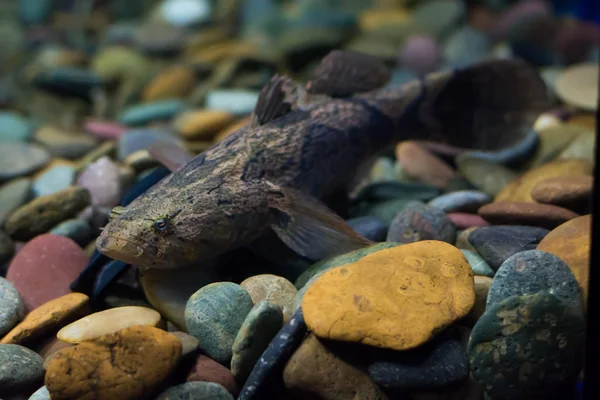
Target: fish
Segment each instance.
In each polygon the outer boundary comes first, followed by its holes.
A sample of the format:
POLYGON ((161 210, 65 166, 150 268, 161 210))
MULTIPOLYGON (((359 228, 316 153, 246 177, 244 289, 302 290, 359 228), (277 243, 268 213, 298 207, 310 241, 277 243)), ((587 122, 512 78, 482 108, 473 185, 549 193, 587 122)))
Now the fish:
POLYGON ((333 50, 322 59, 309 82, 304 85, 284 75, 275 74, 260 92, 250 123, 194 157, 173 145, 163 150, 159 145, 149 151, 172 172, 124 207, 115 207, 96 242, 98 251, 108 257, 143 268, 177 268, 215 257, 237 248, 251 245, 267 235, 273 235, 296 254, 311 260, 321 260, 371 245, 371 241, 359 235, 324 200, 340 190, 349 194, 380 152, 403 140, 426 140, 457 147, 493 151, 514 145, 529 132, 536 118, 551 107, 546 86, 534 67, 520 59, 491 59, 458 69, 436 72, 399 86, 388 85, 392 73, 379 59, 366 54, 344 50, 333 50))

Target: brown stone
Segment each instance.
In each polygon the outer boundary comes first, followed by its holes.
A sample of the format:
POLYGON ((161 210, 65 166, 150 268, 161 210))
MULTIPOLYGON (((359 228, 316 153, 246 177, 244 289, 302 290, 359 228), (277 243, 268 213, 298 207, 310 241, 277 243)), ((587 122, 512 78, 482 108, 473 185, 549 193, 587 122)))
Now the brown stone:
POLYGON ((553 229, 563 223, 579 216, 580 215, 564 208, 552 205, 522 202, 499 201, 482 206, 478 211, 478 214, 487 221, 494 225, 523 225, 536 226, 548 229, 553 229))
POLYGON ((591 226, 592 218, 591 213, 571 220, 559 226, 546 235, 538 245, 536 249, 553 254, 562 259, 570 268, 578 282, 584 299, 584 304, 587 305, 588 286, 590 262, 591 226))
POLYGON ((576 177, 590 175, 593 173, 593 166, 588 160, 574 159, 568 160, 559 160, 548 163, 524 173, 521 177, 507 185, 501 192, 496 195, 495 201, 535 202, 531 196, 531 191, 534 186, 541 181, 560 176, 567 177, 576 177))
POLYGON ((194 111, 189 111, 178 115, 173 122, 174 129, 181 134, 181 136, 187 140, 210 140, 221 130, 229 126, 235 121, 235 117, 232 113, 222 110, 198 110, 194 111))
POLYGON ((40 345, 35 347, 36 352, 44 359, 44 368, 46 368, 49 361, 57 352, 65 348, 74 346, 73 344, 64 342, 52 336, 40 343, 40 345))
POLYGON ((375 252, 353 263, 328 270, 311 285, 304 296, 302 306, 306 324, 317 336, 328 339, 361 343, 377 347, 404 350, 416 347, 428 341, 438 332, 469 313, 475 301, 473 273, 467 260, 460 250, 445 242, 429 240, 417 242, 375 252))
POLYGON ((415 142, 410 141, 406 141, 399 144, 396 148, 396 156, 406 175, 413 179, 426 183, 439 188, 445 188, 453 177, 456 172, 440 159, 425 149, 415 142))
POLYGON ((382 400, 387 398, 373 382, 366 373, 347 363, 331 352, 321 343, 315 335, 312 334, 305 339, 286 364, 283 374, 284 384, 292 393, 300 395, 304 398, 313 398, 325 400, 351 399, 372 400, 382 400))
POLYGON ((62 350, 56 354, 48 364, 45 379, 45 384, 53 400, 89 399, 104 400, 133 400, 152 394, 156 387, 168 377, 177 365, 181 355, 182 348, 181 341, 174 335, 153 327, 144 326, 127 328, 115 333, 103 336, 91 342, 87 342, 62 350))
POLYGON ((263 274, 250 277, 239 284, 250 294, 254 305, 264 300, 281 307, 283 313, 284 323, 290 318, 294 310, 293 307, 297 292, 296 288, 291 282, 284 278, 279 276, 268 274, 263 274))
POLYGON ((475 299, 475 303, 471 311, 465 318, 465 322, 471 326, 475 324, 483 314, 486 308, 486 303, 489 290, 492 283, 492 278, 484 276, 477 276, 477 274, 474 278, 475 299))
POLYGON ((573 210, 578 210, 583 207, 586 208, 591 201, 594 179, 592 176, 581 176, 579 177, 559 177, 541 181, 532 188, 531 196, 536 202, 554 205, 567 208, 573 210))
POLYGON ((586 128, 592 131, 596 131, 596 116, 592 112, 588 114, 579 114, 571 116, 568 120, 569 124, 586 128))
POLYGON ((145 88, 142 97, 144 101, 149 102, 169 99, 182 98, 189 94, 194 88, 196 81, 196 77, 192 68, 184 65, 173 65, 160 72, 145 88))
POLYGON ((212 382, 220 384, 229 391, 232 395, 237 396, 239 393, 239 388, 230 370, 212 359, 204 355, 199 355, 195 365, 187 377, 187 381, 199 381, 212 382))
POLYGON ((89 299, 85 294, 79 293, 71 293, 48 302, 30 312, 23 320, 6 335, 0 341, 1 344, 25 344, 44 335, 57 330, 81 316, 85 315, 88 311, 87 307, 89 299))

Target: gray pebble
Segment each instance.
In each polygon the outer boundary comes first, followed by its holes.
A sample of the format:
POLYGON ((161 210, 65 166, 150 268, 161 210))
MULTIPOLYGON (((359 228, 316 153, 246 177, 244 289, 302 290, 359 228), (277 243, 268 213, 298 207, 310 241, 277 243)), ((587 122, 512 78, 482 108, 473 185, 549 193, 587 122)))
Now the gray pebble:
POLYGON ((157 397, 156 400, 234 400, 233 396, 221 385, 213 382, 195 381, 178 385, 170 388, 157 397))
POLYGON ((32 181, 28 178, 19 178, 11 181, 1 186, 0 187, 0 227, 10 214, 19 207, 27 202, 31 195, 31 191, 32 181))
POLYGON ((30 396, 28 400, 51 400, 49 391, 48 390, 46 386, 43 386, 35 392, 30 396))
POLYGON ((9 281, 4 278, 0 277, 0 338, 8 332, 22 320, 25 315, 25 307, 20 295, 17 290, 9 281))
POLYGON ((45 372, 44 370, 42 357, 33 351, 20 345, 12 344, 0 344, 0 393, 6 393, 13 390, 17 390, 24 388, 42 381, 45 372))
POLYGON ((13 142, 6 142, 0 142, 0 181, 11 179, 16 177, 20 177, 31 173, 45 166, 50 160, 50 156, 46 150, 39 146, 27 143, 13 142))
POLYGON ((59 224, 52 229, 49 233, 67 237, 74 241, 82 247, 89 243, 93 236, 93 232, 91 227, 85 220, 77 219, 69 219, 59 224))

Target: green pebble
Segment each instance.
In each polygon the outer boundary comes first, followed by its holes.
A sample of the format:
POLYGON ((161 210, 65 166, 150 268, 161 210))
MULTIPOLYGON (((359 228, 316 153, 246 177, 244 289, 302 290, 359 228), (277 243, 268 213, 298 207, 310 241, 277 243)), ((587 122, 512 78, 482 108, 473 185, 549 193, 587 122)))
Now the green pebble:
POLYGON ((81 246, 85 246, 92 239, 93 233, 92 229, 89 224, 85 221, 78 219, 69 219, 59 224, 50 231, 49 233, 67 237, 71 239, 81 246))
POLYGON ((233 396, 221 385, 213 382, 195 381, 178 385, 170 388, 158 396, 155 400, 234 400, 233 396))
POLYGON ((456 162, 459 172, 477 189, 493 197, 497 194, 507 185, 518 177, 518 174, 504 166, 476 156, 465 153, 456 158, 456 162))
POLYGON ((493 278, 495 273, 489 264, 478 254, 470 250, 460 249, 463 254, 466 258, 470 265, 472 269, 474 274, 480 276, 484 276, 493 278))
POLYGON ((283 314, 280 307, 266 301, 261 301, 255 305, 247 316, 242 326, 235 339, 232 347, 233 355, 231 363, 231 370, 236 380, 243 382, 247 379, 254 366, 267 346, 283 325, 283 314))
POLYGON ((26 119, 14 113, 8 112, 0 112, 0 140, 5 141, 27 141, 31 136, 33 132, 33 125, 26 119))
POLYGON ((206 355, 225 366, 229 366, 232 356, 232 347, 235 339, 246 317, 253 307, 252 299, 246 290, 237 284, 230 282, 216 282, 201 288, 190 297, 185 308, 185 321, 188 333, 200 340, 200 347, 206 355))
POLYGON ((184 110, 185 106, 185 102, 183 100, 172 99, 133 105, 124 110, 122 114, 118 117, 120 123, 130 126, 136 126, 148 124, 153 121, 164 120, 168 120, 172 118, 177 114, 184 110))

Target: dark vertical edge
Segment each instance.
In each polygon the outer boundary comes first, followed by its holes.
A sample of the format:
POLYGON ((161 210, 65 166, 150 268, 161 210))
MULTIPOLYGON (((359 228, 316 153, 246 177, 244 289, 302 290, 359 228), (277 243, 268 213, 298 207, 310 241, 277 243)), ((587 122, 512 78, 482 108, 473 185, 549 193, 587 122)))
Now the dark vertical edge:
POLYGON ((600 169, 599 165, 600 159, 600 106, 596 110, 596 136, 595 159, 592 217, 592 224, 590 254, 586 327, 586 333, 584 374, 583 399, 598 399, 600 394, 600 275, 600 271, 597 267, 600 263, 600 222, 598 219, 598 212, 600 212, 600 169))

